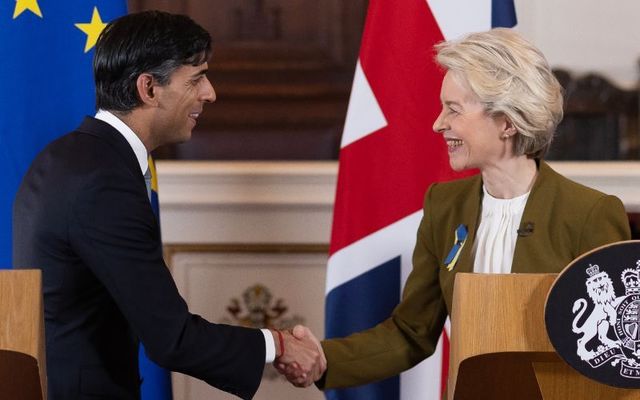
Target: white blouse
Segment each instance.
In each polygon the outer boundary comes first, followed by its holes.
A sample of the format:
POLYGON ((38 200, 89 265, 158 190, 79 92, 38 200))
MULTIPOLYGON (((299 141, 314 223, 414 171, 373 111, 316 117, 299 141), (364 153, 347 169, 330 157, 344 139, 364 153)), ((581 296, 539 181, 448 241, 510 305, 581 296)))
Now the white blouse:
POLYGON ((474 273, 510 273, 517 237, 517 233, 529 193, 510 199, 499 199, 491 196, 483 185, 483 194, 481 218, 473 248, 474 262, 474 273))

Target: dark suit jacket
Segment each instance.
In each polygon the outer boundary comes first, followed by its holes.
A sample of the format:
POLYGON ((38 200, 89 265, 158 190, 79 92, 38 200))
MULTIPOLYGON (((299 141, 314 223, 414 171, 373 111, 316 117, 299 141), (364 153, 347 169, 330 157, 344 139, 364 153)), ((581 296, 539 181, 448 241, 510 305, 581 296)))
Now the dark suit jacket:
POLYGON ((214 386, 247 399, 253 396, 260 383, 265 357, 264 335, 258 330, 209 323, 199 316, 190 314, 163 260, 159 227, 149 202, 143 176, 132 149, 122 135, 109 125, 93 118, 87 118, 77 130, 53 142, 36 158, 23 180, 15 199, 13 216, 14 264, 15 268, 40 268, 43 274, 48 390, 50 400, 90 399, 139 399, 138 340, 142 341, 149 357, 161 366, 199 378, 214 386))
MULTIPOLYGON (((452 182, 432 185, 425 196, 424 215, 417 234, 417 240, 413 258, 413 269, 404 288, 402 300, 388 320, 373 328, 346 338, 325 340, 322 345, 329 364, 326 374, 319 386, 329 388, 359 385, 395 375, 413 366, 433 353, 447 316, 451 309, 454 278, 457 272, 473 272, 472 250, 480 215, 482 182, 480 175, 452 182), (467 226, 469 234, 454 270, 448 271, 443 262, 454 244, 455 230, 461 223, 467 226)), ((540 162, 538 177, 531 191, 523 214, 521 227, 532 224, 533 232, 517 239, 512 266, 512 273, 547 273, 558 272, 579 255, 601 245, 630 238, 629 224, 623 205, 615 196, 609 196, 566 179, 554 171, 545 162, 540 162)))

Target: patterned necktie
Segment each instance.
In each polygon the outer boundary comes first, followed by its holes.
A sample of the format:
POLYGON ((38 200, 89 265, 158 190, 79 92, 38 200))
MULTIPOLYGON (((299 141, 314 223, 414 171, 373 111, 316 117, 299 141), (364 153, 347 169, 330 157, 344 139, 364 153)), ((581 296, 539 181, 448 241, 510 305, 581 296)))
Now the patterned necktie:
POLYGON ((151 179, 152 181, 151 168, 150 170, 149 166, 144 174, 145 183, 147 191, 148 199, 151 200, 151 179))

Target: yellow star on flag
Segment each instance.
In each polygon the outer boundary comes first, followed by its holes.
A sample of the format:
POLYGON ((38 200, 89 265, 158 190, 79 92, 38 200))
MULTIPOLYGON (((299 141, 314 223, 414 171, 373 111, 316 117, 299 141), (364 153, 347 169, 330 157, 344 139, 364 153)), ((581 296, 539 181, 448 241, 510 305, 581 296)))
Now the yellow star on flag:
POLYGON ((38 0, 16 0, 16 5, 14 10, 13 19, 16 19, 20 15, 26 10, 30 11, 41 18, 42 18, 42 14, 40 8, 38 4, 38 0))
POLYGON ((90 23, 76 23, 75 26, 86 34, 87 34, 87 38, 84 51, 85 53, 95 46, 96 43, 100 34, 107 24, 102 21, 96 6, 94 8, 92 18, 90 23))

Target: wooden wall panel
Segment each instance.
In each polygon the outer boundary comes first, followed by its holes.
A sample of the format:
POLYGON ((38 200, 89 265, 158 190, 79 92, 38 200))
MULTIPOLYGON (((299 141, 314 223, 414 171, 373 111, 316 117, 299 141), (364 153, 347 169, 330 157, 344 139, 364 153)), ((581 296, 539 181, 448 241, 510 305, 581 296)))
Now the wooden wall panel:
POLYGON ((191 141, 180 145, 165 146, 156 152, 156 158, 233 160, 241 159, 336 159, 366 10, 366 0, 325 0, 320 2, 312 0, 188 0, 179 2, 163 0, 129 0, 130 11, 157 9, 189 15, 212 34, 214 45, 209 77, 217 93, 217 103, 206 106, 191 141))
POLYGON ((638 89, 629 90, 619 88, 597 73, 584 76, 574 76, 564 70, 556 70, 555 73, 563 87, 565 99, 564 118, 557 130, 548 158, 554 160, 611 160, 622 159, 635 160, 640 157, 640 137, 638 89))

